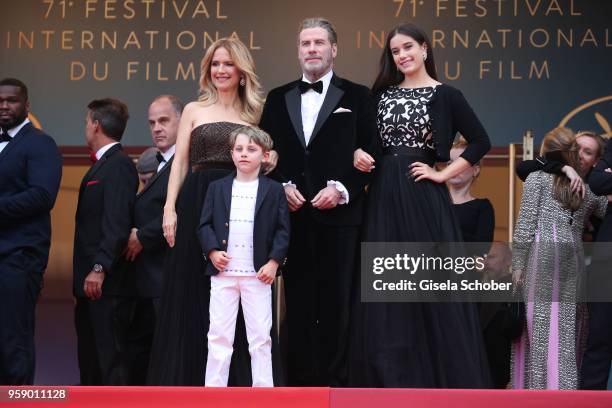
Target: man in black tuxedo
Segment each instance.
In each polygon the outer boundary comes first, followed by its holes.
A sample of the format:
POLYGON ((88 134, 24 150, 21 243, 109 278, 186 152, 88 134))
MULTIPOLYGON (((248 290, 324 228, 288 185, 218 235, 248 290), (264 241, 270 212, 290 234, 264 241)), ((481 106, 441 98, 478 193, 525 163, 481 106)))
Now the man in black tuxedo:
POLYGON ((148 366, 155 325, 159 311, 159 303, 162 287, 162 274, 167 245, 162 229, 163 207, 165 203, 169 176, 174 154, 179 122, 184 105, 175 95, 163 95, 156 98, 149 107, 148 117, 153 143, 158 150, 157 155, 158 164, 153 175, 136 197, 133 225, 125 252, 126 261, 123 265, 122 282, 119 288, 121 294, 125 296, 121 305, 124 329, 119 328, 117 334, 124 340, 129 352, 128 368, 129 374, 128 385, 145 385, 148 366))
POLYGON ((54 205, 60 184, 62 165, 61 156, 53 139, 33 126, 28 117, 29 106, 27 86, 17 79, 9 78, 0 81, 0 385, 22 385, 33 384, 35 367, 34 327, 35 321, 35 304, 43 282, 43 274, 48 262, 51 233, 50 212, 54 205))
POLYGON ((369 179, 368 174, 360 172, 353 167, 353 151, 359 147, 368 148, 374 144, 377 133, 374 110, 368 89, 335 75, 332 69, 337 50, 337 33, 326 19, 318 18, 303 20, 299 34, 298 55, 303 74, 302 79, 272 90, 267 97, 260 126, 272 136, 279 157, 277 171, 285 183, 285 191, 291 213, 291 239, 287 263, 283 271, 286 294, 289 358, 288 365, 288 385, 324 385, 341 386, 346 384, 347 370, 346 359, 351 290, 356 282, 359 237, 365 186, 369 179))
POLYGON ((127 383, 127 374, 123 368, 121 353, 125 353, 116 342, 114 331, 115 310, 120 292, 121 274, 117 266, 130 232, 134 202, 138 184, 138 176, 133 162, 123 151, 120 143, 128 118, 127 106, 118 100, 108 98, 92 101, 88 106, 85 130, 87 143, 92 152, 93 165, 85 175, 81 183, 77 208, 73 263, 73 291, 76 298, 75 317, 81 385, 121 385, 127 383))

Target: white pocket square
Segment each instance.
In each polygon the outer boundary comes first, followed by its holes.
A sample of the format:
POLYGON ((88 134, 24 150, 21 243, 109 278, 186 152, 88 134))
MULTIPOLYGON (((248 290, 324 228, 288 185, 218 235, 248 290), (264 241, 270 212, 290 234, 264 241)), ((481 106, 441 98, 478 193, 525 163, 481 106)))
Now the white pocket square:
POLYGON ((340 107, 336 109, 333 113, 341 113, 350 112, 348 113, 353 112, 349 109, 343 108, 344 107, 340 107))

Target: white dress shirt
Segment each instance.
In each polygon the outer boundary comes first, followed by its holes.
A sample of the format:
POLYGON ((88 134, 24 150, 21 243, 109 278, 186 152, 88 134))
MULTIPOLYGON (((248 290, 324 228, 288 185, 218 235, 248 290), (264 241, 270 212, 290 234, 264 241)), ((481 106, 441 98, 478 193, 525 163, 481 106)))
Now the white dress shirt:
POLYGON ((164 161, 160 162, 157 169, 157 172, 160 172, 163 168, 165 166, 175 153, 176 147, 176 145, 172 145, 166 152, 160 152, 164 159, 164 161))
POLYGON ((113 142, 106 145, 99 149, 96 153, 96 157, 99 161, 103 155, 113 146, 117 144, 119 144, 119 142, 113 142))
MULTIPOLYGON (((30 123, 30 121, 27 117, 21 124, 15 127, 8 130, 7 133, 11 138, 14 138, 17 134, 26 124, 30 123)), ((8 144, 10 142, 1 142, 0 145, 0 154, 8 144)))
MULTIPOLYGON (((324 101, 333 73, 332 69, 319 79, 323 84, 322 94, 320 94, 311 89, 301 95, 301 108, 303 131, 306 145, 308 145, 313 132, 318 115, 324 101)), ((304 74, 302 80, 305 82, 312 83, 304 74)))

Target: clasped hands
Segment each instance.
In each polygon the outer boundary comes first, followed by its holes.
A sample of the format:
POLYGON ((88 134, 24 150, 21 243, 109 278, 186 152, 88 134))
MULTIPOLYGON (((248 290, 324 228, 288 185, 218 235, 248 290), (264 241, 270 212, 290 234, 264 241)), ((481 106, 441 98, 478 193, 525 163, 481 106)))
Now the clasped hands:
MULTIPOLYGON (((310 202, 313 207, 320 210, 323 210, 335 208, 338 204, 342 196, 336 187, 332 186, 327 186, 318 192, 314 198, 310 202)), ((295 211, 302 207, 306 201, 297 188, 293 184, 288 184, 284 187, 289 209, 291 212, 295 211)))

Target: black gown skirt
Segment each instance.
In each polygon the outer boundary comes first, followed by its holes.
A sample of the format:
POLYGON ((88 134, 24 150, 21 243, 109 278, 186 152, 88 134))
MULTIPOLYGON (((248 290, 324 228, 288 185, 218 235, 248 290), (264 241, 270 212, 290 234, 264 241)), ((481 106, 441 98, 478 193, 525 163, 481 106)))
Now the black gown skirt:
MULTIPOLYGON (((350 377, 350 386, 361 387, 456 388, 488 388, 490 384, 488 366, 475 303, 407 303, 361 303, 358 291, 355 299, 351 338, 350 377)), ((418 161, 433 164, 433 157, 426 150, 411 148, 389 148, 376 164, 376 173, 370 187, 364 233, 364 242, 461 242, 461 234, 446 185, 427 181, 414 182, 409 173, 409 164, 418 161)))
MULTIPOLYGON (((197 234, 205 194, 210 183, 227 175, 233 171, 233 166, 228 164, 217 168, 210 168, 189 173, 182 187, 177 202, 177 225, 175 246, 168 253, 164 267, 163 291, 160 301, 160 312, 156 326, 147 379, 148 385, 179 386, 204 386, 207 352, 207 336, 209 325, 210 278, 205 275, 205 263, 197 234)), ((228 386, 252 386, 250 358, 242 309, 239 309, 237 321, 233 353, 228 386)), ((274 314, 272 331, 274 379, 275 385, 282 385, 274 314)))

